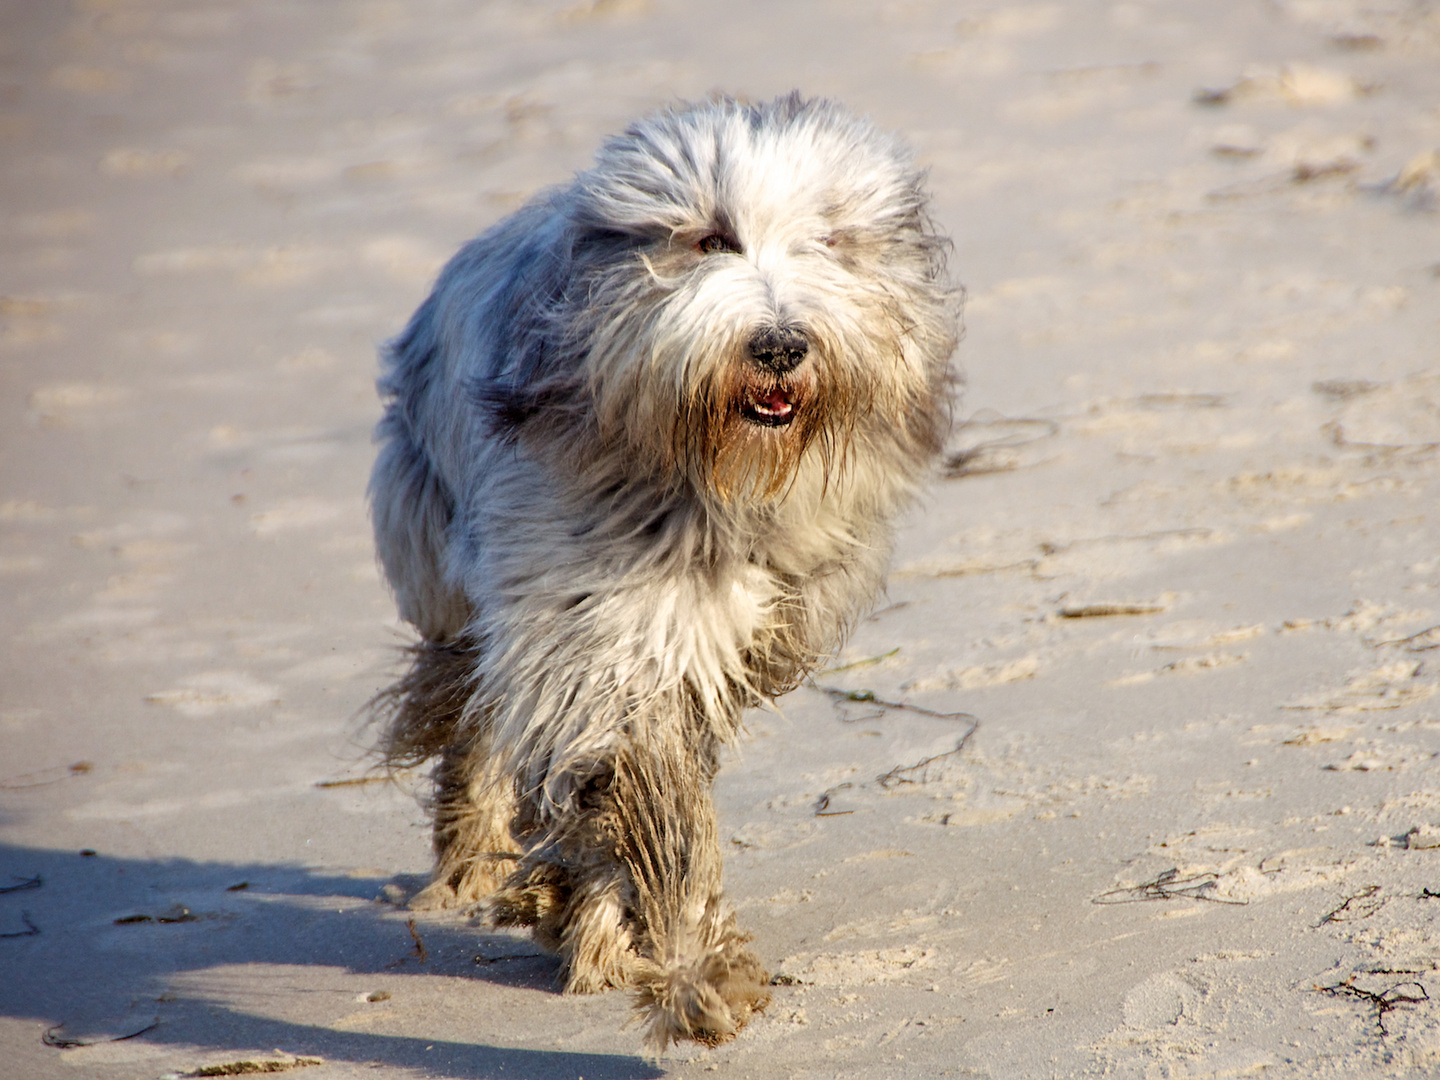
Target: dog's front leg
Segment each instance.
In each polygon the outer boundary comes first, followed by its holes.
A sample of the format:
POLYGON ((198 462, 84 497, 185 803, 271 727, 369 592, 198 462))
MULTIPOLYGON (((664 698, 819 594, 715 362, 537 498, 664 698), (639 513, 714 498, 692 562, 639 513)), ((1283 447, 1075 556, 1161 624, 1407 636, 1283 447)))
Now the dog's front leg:
POLYGON ((576 785, 561 804, 550 802, 540 788, 521 801, 514 826, 526 849, 523 861, 489 903, 489 915, 497 925, 530 926, 538 943, 562 957, 566 993, 592 993, 637 985, 637 932, 635 893, 625 867, 618 854, 617 819, 611 799, 614 771, 609 759, 573 767, 588 778, 576 785))
POLYGON ((647 1027, 647 1042, 657 1050, 683 1038, 713 1044, 729 1039, 769 1002, 768 976, 722 897, 722 860, 710 788, 715 770, 714 738, 693 731, 668 734, 635 733, 617 755, 609 796, 615 824, 616 852, 633 890, 639 954, 634 980, 640 993, 637 1007, 647 1027))
POLYGON ((663 738, 633 730, 607 758, 590 764, 587 778, 562 805, 545 807, 538 793, 522 804, 519 828, 529 836, 525 860, 490 905, 496 923, 531 926, 538 941, 562 956, 568 992, 592 992, 611 987, 635 988, 648 1042, 657 1050, 685 1038, 714 1045, 731 1037, 769 1002, 768 976, 722 897, 722 861, 710 786, 715 770, 714 738, 694 733, 663 738))

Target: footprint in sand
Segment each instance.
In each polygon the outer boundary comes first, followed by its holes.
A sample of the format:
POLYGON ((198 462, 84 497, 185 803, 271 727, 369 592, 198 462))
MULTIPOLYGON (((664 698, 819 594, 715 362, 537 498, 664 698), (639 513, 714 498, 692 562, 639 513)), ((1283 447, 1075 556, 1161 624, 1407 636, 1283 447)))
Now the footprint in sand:
POLYGON ((1440 446, 1440 374, 1423 373, 1389 384, 1337 380, 1315 385, 1315 391, 1340 402, 1338 416, 1324 428, 1338 446, 1372 450, 1424 450, 1440 446))
POLYGON ((1183 1017, 1194 1018, 1201 999, 1200 991, 1189 982, 1176 975, 1166 972, 1153 975, 1126 993, 1122 1006, 1125 1025, 1134 1030, 1149 1030, 1179 1023, 1183 1017))

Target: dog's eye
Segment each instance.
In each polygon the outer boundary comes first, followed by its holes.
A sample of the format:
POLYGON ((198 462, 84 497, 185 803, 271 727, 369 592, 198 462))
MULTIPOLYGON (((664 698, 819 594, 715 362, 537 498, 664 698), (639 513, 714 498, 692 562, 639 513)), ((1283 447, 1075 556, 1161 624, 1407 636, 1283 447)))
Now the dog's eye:
POLYGON ((716 232, 707 235, 697 242, 695 246, 698 251, 705 254, 724 253, 731 253, 740 254, 741 250, 737 242, 722 233, 716 232))

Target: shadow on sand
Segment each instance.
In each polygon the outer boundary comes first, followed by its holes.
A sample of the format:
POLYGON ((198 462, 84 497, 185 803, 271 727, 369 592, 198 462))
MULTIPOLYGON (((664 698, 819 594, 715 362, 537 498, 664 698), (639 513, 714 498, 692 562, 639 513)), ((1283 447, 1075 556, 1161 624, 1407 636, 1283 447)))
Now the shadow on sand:
MULTIPOLYGON (((0 992, 0 1013, 82 1043, 131 1034, 158 1017, 158 1023, 135 1039, 189 1048, 209 1060, 222 1052, 274 1047, 335 1062, 376 1063, 459 1080, 505 1077, 649 1080, 665 1073, 637 1055, 533 1050, 487 1045, 486 1040, 526 1042, 524 1019, 547 1002, 571 1016, 576 1003, 557 997, 557 963, 523 937, 474 929, 453 915, 420 919, 411 931, 409 912, 375 900, 386 879, 331 875, 289 866, 130 859, 0 845, 0 992), (477 1017, 479 1042, 345 1029, 363 1025, 375 1009, 376 1027, 405 1028, 404 1017, 429 1020, 417 1029, 449 1030, 462 1015, 477 1017), (307 1014, 314 1024, 266 1017, 265 1001, 288 995, 288 1015, 307 1014), (418 998, 431 1003, 387 1025, 380 1010, 418 998), (330 1026, 338 1013, 358 1013, 361 1024, 330 1026), (477 1002, 470 981, 497 988, 477 1002), (367 1007, 364 990, 378 988, 382 997, 367 1007), (385 986, 405 987, 392 1002, 385 986)), ((573 1018, 586 1026, 611 1020, 613 1005, 596 1015, 573 1018)))

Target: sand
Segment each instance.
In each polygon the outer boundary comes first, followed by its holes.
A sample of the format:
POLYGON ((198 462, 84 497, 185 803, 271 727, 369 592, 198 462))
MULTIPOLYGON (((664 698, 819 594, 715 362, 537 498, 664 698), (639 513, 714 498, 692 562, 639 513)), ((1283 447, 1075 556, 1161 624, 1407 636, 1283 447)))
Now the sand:
POLYGON ((1422 0, 998 3, 362 2, 9 1, 0 8, 0 888, 0 1076, 159 1079, 248 1061, 310 1077, 619 1078, 1422 1076, 1440 1069, 1440 148, 1440 5, 1422 0), (428 869, 422 775, 375 782, 361 708, 395 671, 406 635, 375 568, 362 491, 373 453, 375 346, 398 329, 453 249, 537 190, 583 167, 601 136, 652 105, 719 89, 759 97, 798 88, 840 98, 914 140, 969 296, 960 364, 969 378, 946 471, 903 527, 887 597, 828 670, 751 725, 718 782, 729 893, 778 979, 773 1006, 731 1044, 645 1059, 623 995, 560 996, 554 963, 525 939, 396 906, 428 869))

